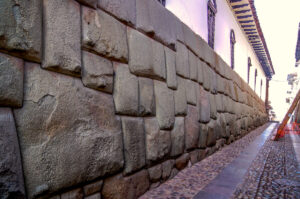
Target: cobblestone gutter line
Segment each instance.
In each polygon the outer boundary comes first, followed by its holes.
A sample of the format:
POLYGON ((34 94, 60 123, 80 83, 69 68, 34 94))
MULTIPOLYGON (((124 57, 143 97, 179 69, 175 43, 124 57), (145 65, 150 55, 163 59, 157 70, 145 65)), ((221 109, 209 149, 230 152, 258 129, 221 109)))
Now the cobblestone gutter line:
POLYGON ((219 151, 215 153, 207 158, 189 168, 185 169, 172 179, 163 184, 157 188, 150 191, 143 195, 140 199, 147 199, 154 198, 158 199, 175 198, 192 198, 202 189, 208 184, 230 163, 236 158, 237 158, 240 153, 259 135, 271 124, 269 123, 256 129, 247 135, 231 144, 223 148, 219 151))
POLYGON ((264 146, 263 146, 255 160, 253 162, 246 175, 243 183, 239 185, 232 197, 233 198, 241 198, 245 199, 260 198, 278 198, 291 199, 300 198, 300 179, 299 170, 297 174, 298 163, 297 162, 295 153, 291 139, 289 135, 287 135, 283 138, 277 142, 272 141, 269 137, 264 146))

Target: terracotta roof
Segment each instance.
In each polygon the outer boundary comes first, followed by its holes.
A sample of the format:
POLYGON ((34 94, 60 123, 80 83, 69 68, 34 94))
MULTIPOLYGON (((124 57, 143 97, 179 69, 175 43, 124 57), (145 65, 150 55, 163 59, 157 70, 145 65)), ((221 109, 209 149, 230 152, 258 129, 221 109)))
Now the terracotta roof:
POLYGON ((266 76, 270 79, 275 73, 270 55, 267 46, 264 36, 262 31, 254 4, 254 0, 229 0, 230 4, 237 19, 237 20, 244 31, 245 35, 247 36, 248 40, 256 54, 261 65, 264 71, 266 76))

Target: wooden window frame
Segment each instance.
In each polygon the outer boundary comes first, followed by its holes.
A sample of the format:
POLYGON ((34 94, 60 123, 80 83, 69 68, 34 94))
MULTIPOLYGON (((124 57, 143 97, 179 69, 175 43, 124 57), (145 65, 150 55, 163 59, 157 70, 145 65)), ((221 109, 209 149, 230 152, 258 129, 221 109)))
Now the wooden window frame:
POLYGON ((250 69, 252 65, 251 60, 250 56, 249 58, 248 56, 248 62, 247 71, 248 69, 247 78, 247 82, 249 85, 250 79, 250 69))
POLYGON ((231 63, 231 67, 233 70, 235 65, 234 63, 235 59, 234 61, 235 53, 234 48, 236 41, 235 34, 233 29, 231 29, 230 34, 230 49, 231 63))
POLYGON ((208 45, 213 49, 214 49, 215 33, 215 16, 217 12, 217 8, 216 1, 214 0, 208 0, 207 13, 207 17, 208 35, 208 45))

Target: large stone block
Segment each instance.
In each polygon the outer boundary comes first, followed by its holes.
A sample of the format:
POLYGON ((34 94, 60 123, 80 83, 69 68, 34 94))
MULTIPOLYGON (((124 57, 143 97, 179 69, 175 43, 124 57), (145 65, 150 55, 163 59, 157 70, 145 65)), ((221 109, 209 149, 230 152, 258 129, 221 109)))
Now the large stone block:
POLYGON ((197 59, 197 63, 198 71, 197 69, 198 73, 198 82, 202 85, 203 85, 204 77, 204 75, 206 75, 203 71, 203 66, 204 62, 203 62, 199 59, 197 59))
POLYGON ((0 190, 1 198, 5 199, 12 198, 26 198, 25 191, 23 176, 21 156, 19 146, 18 137, 15 125, 13 114, 10 108, 0 108, 0 190))
POLYGON ((87 7, 82 7, 82 43, 83 47, 94 51, 102 55, 125 62, 129 61, 128 60, 128 51, 126 31, 126 26, 114 18, 103 11, 91 9, 87 7))
POLYGON ((144 125, 143 120, 142 118, 138 118, 122 117, 122 124, 123 134, 124 148, 125 162, 125 166, 124 173, 126 174, 131 173, 141 168, 145 165, 146 161, 145 148, 145 140, 144 125))
POLYGON ((135 25, 136 21, 136 0, 98 0, 98 6, 108 12, 115 16, 117 18, 131 25, 135 25))
POLYGON ((217 135, 216 130, 216 125, 215 120, 211 120, 207 126, 208 128, 207 136, 207 140, 206 145, 208 146, 212 146, 216 144, 217 135))
POLYGON ((25 0, 16 2, 15 0, 0 0, 0 48, 22 57, 28 60, 39 62, 41 61, 42 49, 41 51, 42 39, 42 0, 25 0))
POLYGON ((196 81, 198 81, 198 62, 197 64, 198 59, 195 55, 194 53, 189 50, 188 49, 189 64, 190 70, 189 68, 190 72, 190 79, 196 81))
POLYGON ((216 108, 217 112, 223 112, 224 109, 223 102, 222 94, 218 94, 216 95, 215 96, 215 100, 216 108))
POLYGON ((82 4, 93 8, 97 8, 98 0, 77 0, 78 2, 82 4))
POLYGON ((179 42, 177 42, 176 45, 177 52, 176 53, 176 70, 177 74, 186 78, 189 78, 190 74, 188 54, 188 50, 185 45, 179 42))
POLYGON ((198 98, 199 114, 199 121, 202 123, 208 123, 210 120, 210 112, 211 114, 210 107, 211 109, 210 100, 210 96, 209 98, 210 93, 206 91, 201 87, 199 87, 200 90, 198 98))
POLYGON ((82 189, 79 188, 63 193, 60 198, 63 199, 76 199, 83 198, 83 194, 82 189))
POLYGON ((168 160, 162 163, 162 179, 164 180, 168 179, 171 173, 173 166, 174 168, 175 160, 168 160))
POLYGON ((170 49, 166 47, 164 47, 165 51, 166 66, 167 76, 167 84, 169 88, 177 90, 177 84, 176 67, 176 62, 175 52, 170 49))
POLYGON ((176 91, 174 92, 175 110, 175 115, 186 115, 187 109, 187 102, 186 91, 185 82, 186 80, 180 77, 177 78, 178 83, 178 87, 176 91))
POLYGON ((143 116, 151 115, 155 115, 155 107, 154 88, 154 84, 152 79, 145 78, 141 77, 139 77, 139 114, 143 116))
POLYGON ((175 166, 178 170, 182 170, 183 169, 187 166, 189 159, 189 155, 190 154, 186 153, 182 155, 175 160, 175 166))
POLYGON ((166 75, 165 58, 164 53, 164 49, 163 45, 155 41, 141 33, 131 28, 127 28, 127 32, 129 49, 129 63, 130 71, 135 74, 141 76, 149 77, 157 79, 165 79, 166 75))
POLYGON ((211 84, 210 79, 210 70, 211 70, 207 64, 205 63, 202 64, 203 68, 203 87, 207 90, 209 91, 210 89, 210 82, 211 84))
POLYGON ((145 125, 146 139, 146 157, 148 161, 153 162, 151 161, 156 161, 161 159, 169 154, 171 149, 171 136, 169 131, 160 130, 159 127, 158 123, 156 118, 145 118, 144 121, 145 125))
POLYGON ((218 92, 223 94, 224 92, 224 79, 219 75, 217 75, 217 90, 218 92))
POLYGON ((176 117, 174 127, 171 132, 171 139, 172 143, 171 154, 169 155, 173 156, 176 156, 181 155, 184 151, 184 146, 185 132, 184 117, 176 117))
POLYGON ((216 104, 215 95, 211 94, 209 94, 210 104, 210 117, 214 119, 218 118, 217 117, 217 109, 216 104))
POLYGON ((113 89, 113 67, 112 62, 102 57, 95 55, 95 54, 84 51, 82 53, 82 59, 83 63, 82 68, 82 78, 83 84, 87 87, 106 92, 111 93, 112 93, 113 89))
POLYGON ((130 199, 137 198, 147 191, 150 185, 149 180, 149 175, 147 171, 148 170, 143 170, 139 172, 127 177, 122 177, 122 175, 118 175, 105 179, 104 184, 102 191, 102 195, 104 199, 130 199))
POLYGON ((150 180, 152 182, 156 182, 160 180, 161 179, 162 171, 162 166, 163 165, 159 164, 157 165, 156 165, 148 169, 150 180))
POLYGON ((211 93, 216 94, 217 92, 217 75, 215 71, 213 69, 209 68, 210 74, 209 72, 210 78, 210 89, 211 93))
POLYGON ((136 24, 137 28, 149 34, 154 34, 154 36, 168 46, 172 46, 174 47, 176 40, 176 19, 172 13, 165 8, 157 1, 142 0, 138 0, 137 2, 136 0, 136 24), (165 25, 168 24, 170 25, 165 25))
POLYGON ((156 117, 158 121, 160 129, 172 129, 175 121, 175 114, 174 91, 173 91, 167 87, 166 83, 156 80, 154 82, 155 99, 156 103, 156 117))
POLYGON ((199 129, 199 135, 200 133, 199 138, 198 147, 200 148, 204 148, 202 149, 206 148, 207 144, 206 146, 207 140, 208 128, 206 124, 200 124, 199 129))
POLYGON ((23 88, 24 64, 22 59, 20 59, 7 55, 0 53, 0 106, 22 107, 23 93, 23 88))
POLYGON ((118 63, 114 63, 115 74, 114 87, 114 93, 113 93, 116 110, 117 113, 127 115, 138 115, 139 102, 138 89, 138 78, 130 73, 127 65, 118 63))
POLYGON ((78 76, 80 76, 81 66, 81 36, 80 13, 80 4, 73 0, 44 0, 43 7, 44 5, 43 11, 44 41, 44 59, 41 67, 51 70, 53 70, 67 74, 78 76))
POLYGON ((197 89, 199 88, 198 83, 195 82, 191 80, 185 80, 186 95, 187 99, 187 103, 192 105, 196 105, 197 103, 197 89))
POLYGON ((18 134, 22 151, 24 173, 26 180, 27 193, 29 198, 45 192, 50 193, 61 189, 79 184, 106 175, 112 174, 122 169, 124 163, 123 154, 123 146, 120 120, 115 115, 113 100, 111 95, 103 93, 84 87, 80 79, 74 78, 43 70, 36 64, 26 63, 25 67, 24 96, 24 103, 22 109, 15 109, 14 112, 18 134))
POLYGON ((185 118, 185 147, 188 151, 189 150, 197 147, 199 138, 199 129, 198 116, 198 112, 197 107, 191 106, 189 104, 188 108, 187 115, 185 118))

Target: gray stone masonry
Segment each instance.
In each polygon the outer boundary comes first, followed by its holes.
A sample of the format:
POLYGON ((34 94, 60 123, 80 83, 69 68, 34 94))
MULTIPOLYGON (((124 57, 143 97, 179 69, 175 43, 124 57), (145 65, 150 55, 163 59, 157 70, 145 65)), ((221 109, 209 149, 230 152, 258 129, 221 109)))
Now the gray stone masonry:
POLYGON ((82 69, 82 80, 83 84, 87 87, 106 92, 111 93, 112 93, 113 89, 113 67, 112 62, 102 57, 95 55, 95 54, 84 51, 82 51, 82 62, 83 60, 82 69))
POLYGON ((79 79, 43 70, 37 64, 25 63, 24 100, 23 107, 14 111, 23 160, 24 175, 26 176, 26 187, 28 198, 32 198, 37 195, 46 192, 50 193, 54 191, 72 186, 85 181, 90 181, 98 177, 108 175, 116 172, 123 168, 124 161, 123 154, 123 144, 121 130, 121 122, 115 115, 112 95, 103 93, 84 87, 82 83, 79 79))
POLYGON ((82 8, 82 44, 84 48, 94 51, 99 54, 103 55, 122 62, 128 62, 128 49, 126 35, 126 26, 103 11, 99 10, 95 10, 84 6, 82 8))
POLYGON ((177 80, 178 84, 178 88, 177 89, 174 93, 175 109, 175 114, 176 116, 181 115, 186 115, 187 109, 187 102, 186 91, 185 82, 186 80, 178 76, 177 80))
POLYGON ((0 193, 0 197, 4 199, 9 198, 26 198, 25 191, 23 174, 20 150, 19 146, 18 137, 16 129, 12 110, 9 108, 0 108, 0 193))
POLYGON ((145 146, 145 139, 144 126, 143 119, 141 118, 122 117, 122 125, 123 135, 124 147, 125 165, 124 174, 128 174, 133 172, 141 168, 145 165, 146 161, 145 146))
POLYGON ((23 95, 23 88, 24 64, 22 59, 17 58, 7 55, 0 53, 0 106, 22 107, 23 95))
POLYGON ((175 114, 174 91, 168 88, 166 84, 166 83, 156 80, 154 80, 155 102, 156 100, 156 116, 160 129, 172 129, 175 121, 175 114))
POLYGON ((206 91, 201 87, 200 86, 200 90, 198 98, 199 114, 199 121, 202 123, 208 123, 210 121, 210 117, 211 111, 210 112, 211 107, 210 102, 210 96, 209 98, 210 93, 206 91))
POLYGON ((135 25, 136 23, 136 0, 97 0, 98 2, 98 6, 108 12, 115 16, 117 18, 129 24, 130 25, 135 25))
POLYGON ((37 62, 41 62, 42 48, 41 50, 42 42, 42 0, 24 0, 20 1, 16 4, 16 0, 0 0, 0 49, 7 51, 11 54, 24 58, 28 60, 37 62))
POLYGON ((176 70, 177 74, 183 77, 188 78, 189 78, 190 74, 189 67, 188 50, 185 45, 179 42, 177 42, 176 45, 177 52, 176 53, 176 70))
POLYGON ((42 63, 42 67, 46 69, 53 70, 64 73, 69 75, 80 76, 81 68, 81 47, 80 40, 81 42, 80 9, 80 5, 74 0, 44 0, 43 3, 43 16, 44 36, 43 34, 44 42, 44 59, 42 63))
POLYGON ((164 48, 161 44, 155 41, 141 33, 131 28, 127 28, 127 32, 129 49, 129 65, 130 71, 134 74, 141 76, 149 77, 157 79, 166 79, 166 70, 165 63, 164 48))
POLYGON ((154 84, 152 79, 147 78, 139 77, 139 115, 143 116, 154 115, 155 115, 155 105, 154 88, 154 84))
POLYGON ((197 103, 197 95, 198 83, 191 80, 185 80, 185 84, 187 100, 187 103, 192 105, 196 105, 197 103))
POLYGON ((116 111, 117 113, 127 115, 138 115, 139 102, 138 89, 138 77, 137 77, 129 72, 128 65, 124 64, 116 63, 114 63, 115 76, 114 85, 114 91, 113 95, 116 111))
POLYGON ((176 156, 181 155, 184 151, 184 146, 185 132, 184 117, 176 117, 174 127, 171 132, 171 139, 172 143, 171 154, 169 155, 173 156, 176 156))
POLYGON ((167 84, 169 88, 176 90, 177 88, 177 84, 176 67, 176 53, 170 49, 166 47, 164 47, 165 51, 166 67, 167 75, 167 84))
POLYGON ((191 106, 189 104, 188 108, 187 115, 185 118, 185 148, 188 150, 195 148, 197 148, 199 136, 199 130, 198 115, 198 111, 197 107, 191 106))
POLYGON ((198 81, 198 65, 197 61, 198 59, 189 49, 188 53, 190 70, 190 79, 196 81, 198 81))
POLYGON ((168 155, 169 155, 171 148, 171 136, 169 131, 160 130, 159 127, 158 123, 156 118, 145 118, 144 121, 145 125, 146 141, 146 157, 148 162, 153 162, 161 159, 168 155))

